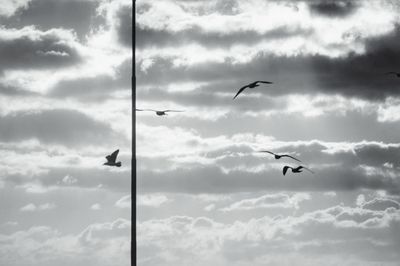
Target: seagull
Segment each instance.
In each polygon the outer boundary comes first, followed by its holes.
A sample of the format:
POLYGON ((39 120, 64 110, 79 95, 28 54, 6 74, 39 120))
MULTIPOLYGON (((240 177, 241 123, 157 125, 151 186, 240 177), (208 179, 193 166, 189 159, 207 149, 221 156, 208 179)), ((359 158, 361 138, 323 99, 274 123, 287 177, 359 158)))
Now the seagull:
POLYGON ((400 72, 396 72, 390 71, 392 72, 387 72, 384 74, 393 74, 397 76, 399 79, 400 77, 400 72))
POLYGON ((259 151, 262 152, 269 153, 273 155, 274 155, 275 159, 279 159, 283 157, 288 157, 293 159, 299 162, 301 162, 301 161, 289 155, 285 154, 279 155, 269 151, 259 151))
POLYGON ((284 166, 283 169, 283 174, 284 176, 289 168, 292 170, 292 173, 298 173, 302 172, 302 169, 305 169, 309 171, 314 174, 314 172, 307 168, 303 166, 299 166, 295 168, 288 166, 284 166))
POLYGON ((152 111, 156 113, 156 115, 161 116, 167 115, 167 112, 183 112, 185 111, 177 110, 161 110, 145 109, 136 109, 136 111, 152 111))
POLYGON ((251 88, 251 89, 259 86, 259 83, 272 84, 272 82, 266 81, 256 81, 254 82, 244 86, 241 88, 239 90, 235 96, 232 98, 234 99, 244 90, 247 88, 251 88))
POLYGON ((119 151, 119 149, 118 149, 111 154, 112 155, 108 155, 105 157, 107 160, 107 162, 102 165, 114 166, 121 167, 121 162, 116 162, 116 159, 118 155, 119 151))

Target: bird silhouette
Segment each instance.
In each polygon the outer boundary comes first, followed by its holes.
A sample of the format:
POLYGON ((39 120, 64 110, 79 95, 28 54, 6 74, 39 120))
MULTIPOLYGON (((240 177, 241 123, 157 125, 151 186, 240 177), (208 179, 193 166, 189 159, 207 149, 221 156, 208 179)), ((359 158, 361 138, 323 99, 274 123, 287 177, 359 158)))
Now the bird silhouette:
POLYGON ((288 157, 293 159, 299 162, 301 162, 300 160, 296 158, 286 154, 279 155, 269 151, 259 151, 262 152, 268 153, 274 155, 275 159, 279 159, 283 157, 288 157))
POLYGON ((388 75, 389 74, 393 74, 397 76, 399 79, 400 77, 400 72, 396 72, 393 71, 389 72, 384 73, 388 75))
POLYGON ((272 84, 272 82, 266 81, 255 81, 255 82, 248 84, 239 89, 239 90, 235 96, 232 98, 234 99, 247 88, 250 88, 251 89, 259 86, 259 83, 272 84))
POLYGON ((115 151, 110 155, 108 155, 105 157, 107 160, 107 162, 102 165, 105 165, 112 166, 121 167, 121 162, 116 162, 117 157, 119 152, 119 149, 115 151))
POLYGON ((311 170, 303 166, 299 166, 295 168, 288 166, 284 166, 283 169, 283 175, 286 175, 286 173, 290 167, 291 171, 292 169, 292 173, 298 173, 302 172, 302 169, 305 169, 309 171, 314 174, 315 173, 311 170))
POLYGON ((136 109, 136 111, 152 111, 156 113, 156 115, 161 116, 167 115, 167 112, 183 112, 185 111, 177 110, 161 110, 145 109, 136 109))

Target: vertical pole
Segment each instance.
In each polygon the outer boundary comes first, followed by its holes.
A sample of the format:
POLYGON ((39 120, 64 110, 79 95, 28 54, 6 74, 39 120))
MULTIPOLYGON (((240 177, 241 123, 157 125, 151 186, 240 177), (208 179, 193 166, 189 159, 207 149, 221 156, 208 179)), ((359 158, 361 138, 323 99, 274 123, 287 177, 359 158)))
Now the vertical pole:
POLYGON ((132 0, 132 75, 131 84, 132 116, 132 148, 131 171, 131 265, 136 265, 136 252, 137 248, 136 235, 136 181, 137 183, 136 176, 136 110, 136 89, 135 54, 135 37, 136 5, 136 1, 132 0))

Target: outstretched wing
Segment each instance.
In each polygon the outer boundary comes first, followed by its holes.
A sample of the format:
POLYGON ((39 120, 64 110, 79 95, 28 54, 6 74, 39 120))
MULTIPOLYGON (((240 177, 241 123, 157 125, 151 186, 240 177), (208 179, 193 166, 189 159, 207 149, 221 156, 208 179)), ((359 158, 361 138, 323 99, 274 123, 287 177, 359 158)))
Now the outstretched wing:
POLYGON ((281 155, 281 157, 288 157, 293 159, 299 162, 302 162, 300 160, 296 158, 289 155, 284 154, 286 155, 281 155))
POLYGON ((273 82, 265 81, 256 81, 256 83, 262 83, 269 84, 273 84, 273 82))
POLYGON ((135 111, 146 111, 142 109, 137 109, 136 107, 135 111))
POLYGON ((286 166, 284 166, 283 169, 283 175, 285 175, 288 169, 292 167, 286 166))
POLYGON ((314 174, 314 172, 308 168, 303 166, 300 166, 300 170, 302 168, 307 170, 314 174))
POLYGON ((258 152, 263 152, 268 153, 274 155, 276 155, 272 152, 268 151, 260 151, 258 152))
POLYGON ((108 162, 112 162, 115 163, 117 157, 119 152, 119 149, 115 151, 110 155, 106 156, 106 158, 108 162))
POLYGON ((185 112, 182 110, 165 110, 162 112, 185 112))
POLYGON ((399 73, 391 71, 389 72, 384 73, 387 74, 393 74, 397 75, 399 73))
POLYGON ((247 86, 243 86, 242 89, 241 87, 235 96, 232 98, 234 99, 244 90, 250 85, 245 85, 247 86))

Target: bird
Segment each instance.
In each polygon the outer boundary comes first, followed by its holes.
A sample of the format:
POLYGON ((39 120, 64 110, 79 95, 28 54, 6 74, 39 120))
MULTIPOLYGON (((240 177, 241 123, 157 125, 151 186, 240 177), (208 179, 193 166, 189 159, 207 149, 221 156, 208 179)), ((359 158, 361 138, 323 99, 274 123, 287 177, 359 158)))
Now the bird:
POLYGON ((108 155, 105 157, 107 160, 107 162, 102 165, 105 165, 112 166, 121 167, 121 162, 116 162, 117 157, 119 152, 119 149, 118 149, 111 154, 112 155, 108 155))
POLYGON ((397 76, 399 79, 400 77, 400 72, 396 72, 393 71, 389 72, 384 73, 388 75, 389 74, 393 74, 397 76))
POLYGON ((293 159, 299 162, 301 162, 300 160, 296 158, 286 154, 279 155, 269 151, 259 151, 262 152, 269 153, 273 155, 274 155, 275 159, 279 159, 283 157, 288 157, 293 159))
POLYGON ((305 169, 309 171, 314 174, 315 173, 311 170, 303 166, 299 166, 295 168, 288 166, 284 166, 283 169, 283 175, 286 175, 287 170, 290 168, 292 171, 292 173, 298 173, 302 172, 302 169, 305 169))
POLYGON ((167 112, 185 112, 181 110, 161 110, 145 109, 136 109, 136 111, 152 111, 156 113, 156 115, 161 116, 167 115, 167 112))
POLYGON ((251 89, 259 86, 259 83, 272 84, 274 83, 267 81, 256 81, 254 82, 253 82, 244 86, 241 88, 239 90, 235 96, 234 95, 233 100, 243 91, 247 88, 251 88, 251 89))

